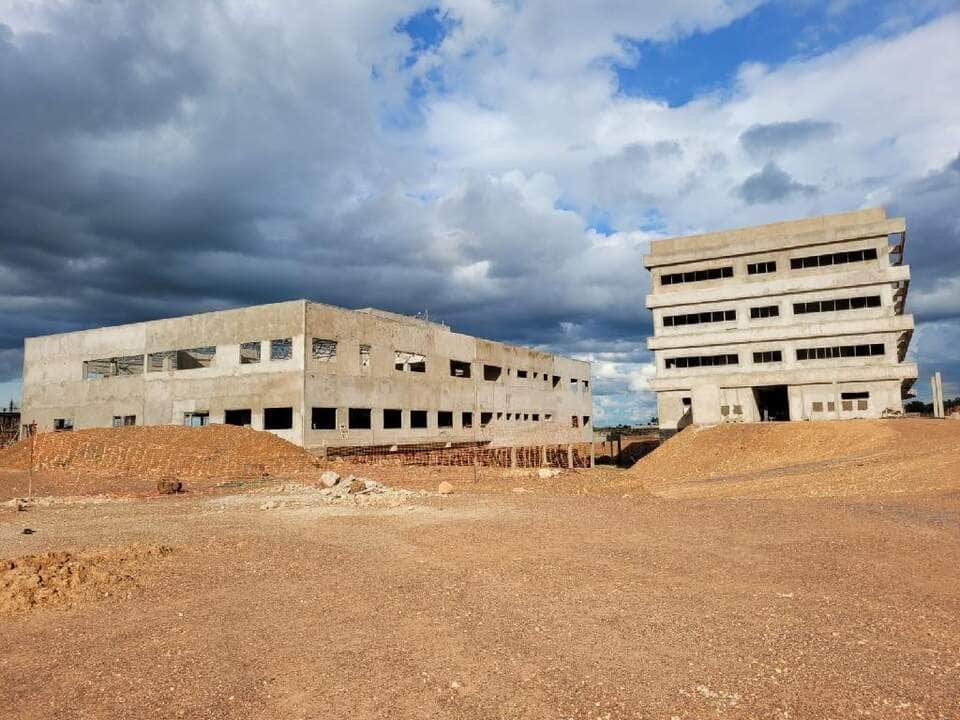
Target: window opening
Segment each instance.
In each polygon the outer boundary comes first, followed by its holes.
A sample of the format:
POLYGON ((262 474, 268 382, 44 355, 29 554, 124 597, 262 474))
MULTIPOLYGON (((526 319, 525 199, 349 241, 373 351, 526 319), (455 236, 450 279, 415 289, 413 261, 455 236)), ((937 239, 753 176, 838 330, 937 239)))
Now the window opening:
POLYGON ((224 423, 228 425, 243 426, 248 426, 252 425, 252 411, 249 409, 232 409, 224 411, 224 423))
POLYGON ((279 407, 275 408, 264 408, 264 430, 270 430, 292 429, 293 425, 293 411, 292 407, 279 407))
POLYGON ((425 373, 426 369, 426 360, 425 355, 418 353, 399 350, 395 352, 395 368, 397 371, 425 373))
POLYGON ((337 409, 334 407, 313 407, 311 410, 311 428, 314 430, 333 430, 337 429, 337 409))
POLYGON ((348 419, 349 429, 366 429, 368 430, 372 428, 371 419, 371 409, 367 408, 349 408, 348 413, 348 419))
POLYGON ((428 418, 426 410, 410 410, 410 428, 422 429, 428 427, 428 418))
POLYGON ((209 424, 209 412, 186 412, 184 415, 184 425, 188 427, 201 427, 209 424))
POLYGON ((383 429, 402 429, 402 409, 383 409, 383 429))
POLYGON ((270 361, 280 361, 287 360, 292 358, 292 338, 283 338, 281 339, 274 339, 270 341, 270 361))
POLYGON ((450 375, 454 377, 467 378, 471 378, 471 363, 462 361, 452 360, 451 358, 450 363, 450 375))
POLYGON ((328 363, 336 361, 337 353, 337 340, 318 338, 314 337, 312 340, 312 358, 320 362, 328 363))
POLYGON ((239 347, 239 354, 240 364, 255 364, 261 361, 261 341, 250 341, 241 343, 239 347))

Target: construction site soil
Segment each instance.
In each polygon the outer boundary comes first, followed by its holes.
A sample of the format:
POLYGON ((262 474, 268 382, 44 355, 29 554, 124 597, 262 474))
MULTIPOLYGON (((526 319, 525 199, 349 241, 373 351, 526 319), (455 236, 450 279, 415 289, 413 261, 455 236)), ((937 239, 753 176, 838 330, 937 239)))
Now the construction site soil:
POLYGON ((371 467, 322 462, 263 433, 180 429, 171 443, 156 443, 132 429, 51 436, 32 477, 46 497, 23 501, 31 469, 23 445, 0 453, 0 586, 0 718, 384 718, 957 718, 960 710, 960 423, 926 419, 723 426, 685 430, 626 471, 610 467, 560 473, 482 468, 371 467), (355 472, 389 486, 373 494, 338 494, 319 480, 329 467, 341 475, 355 472), (156 497, 156 477, 181 476, 187 493, 156 497), (143 447, 137 453, 105 450, 129 443, 143 447), (440 481, 454 484, 450 496, 435 492, 440 481), (104 448, 98 458, 82 445, 104 448))

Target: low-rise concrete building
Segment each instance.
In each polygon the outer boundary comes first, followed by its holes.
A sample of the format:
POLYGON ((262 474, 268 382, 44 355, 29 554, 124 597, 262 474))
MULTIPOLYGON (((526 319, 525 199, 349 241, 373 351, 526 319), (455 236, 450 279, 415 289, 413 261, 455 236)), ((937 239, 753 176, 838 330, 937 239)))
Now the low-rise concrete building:
POLYGON ((656 377, 650 385, 656 393, 661 434, 668 435, 687 424, 739 421, 868 418, 902 411, 902 400, 917 377, 917 366, 904 360, 914 326, 912 316, 904 314, 910 271, 902 264, 906 231, 904 218, 888 219, 880 208, 652 242, 644 263, 651 273, 651 290, 646 302, 653 315, 654 335, 647 341, 656 361, 656 377))
POLYGON ((23 379, 22 422, 47 430, 133 425, 230 423, 270 431, 311 450, 332 447, 468 441, 504 445, 589 442, 593 432, 591 420, 592 397, 590 363, 454 333, 445 325, 373 309, 349 310, 304 300, 31 338, 25 340, 23 379))

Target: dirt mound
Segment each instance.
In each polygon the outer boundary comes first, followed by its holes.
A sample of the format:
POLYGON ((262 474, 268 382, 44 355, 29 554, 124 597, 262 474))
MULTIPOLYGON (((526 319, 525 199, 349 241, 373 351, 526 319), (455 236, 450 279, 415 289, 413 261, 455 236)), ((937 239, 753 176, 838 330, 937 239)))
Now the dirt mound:
POLYGON ((315 477, 320 471, 321 462, 305 450, 272 434, 229 425, 212 425, 201 428, 164 426, 91 429, 57 433, 43 433, 0 451, 0 469, 24 472, 30 469, 32 453, 34 473, 59 478, 58 486, 51 489, 53 493, 98 491, 95 479, 136 480, 140 485, 130 487, 132 491, 154 489, 159 478, 182 478, 187 489, 197 489, 196 481, 203 481, 266 476, 285 478, 315 477))
POLYGON ((86 553, 78 554, 68 551, 59 551, 21 557, 10 560, 0 560, 0 615, 25 611, 38 607, 62 605, 78 601, 130 592, 139 587, 133 574, 134 566, 149 558, 163 557, 173 551, 170 547, 162 545, 136 546, 109 549, 97 554, 86 553))
POLYGON ((951 423, 917 419, 896 420, 856 420, 836 422, 737 424, 684 430, 640 461, 610 488, 617 491, 640 488, 667 497, 833 495, 903 492, 943 489, 956 485, 960 476, 960 431, 951 423))

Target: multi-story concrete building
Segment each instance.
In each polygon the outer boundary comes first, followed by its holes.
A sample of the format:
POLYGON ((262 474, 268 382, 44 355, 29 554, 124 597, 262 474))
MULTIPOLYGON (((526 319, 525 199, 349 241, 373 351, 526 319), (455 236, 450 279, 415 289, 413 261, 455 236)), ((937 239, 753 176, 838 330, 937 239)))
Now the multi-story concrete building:
POLYGON ((289 302, 32 338, 25 340, 22 422, 50 430, 141 424, 149 425, 227 423, 268 430, 307 448, 469 441, 505 445, 589 442, 592 437, 590 363, 455 333, 442 324, 371 309, 353 311, 302 300, 289 302))
POLYGON ((904 314, 910 268, 902 264, 905 238, 905 220, 888 218, 879 208, 796 221, 655 241, 644 261, 652 276, 647 305, 653 314, 654 336, 647 341, 656 361, 656 377, 650 384, 656 392, 661 433, 667 435, 690 423, 875 417, 902 410, 902 400, 917 377, 917 366, 904 360, 914 326, 912 316, 904 314))

